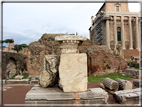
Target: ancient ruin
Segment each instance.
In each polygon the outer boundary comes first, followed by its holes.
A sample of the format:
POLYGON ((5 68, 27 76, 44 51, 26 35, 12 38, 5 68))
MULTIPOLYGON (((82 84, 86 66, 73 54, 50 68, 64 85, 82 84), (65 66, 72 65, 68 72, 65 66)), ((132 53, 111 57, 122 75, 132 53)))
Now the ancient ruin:
POLYGON ((45 55, 45 58, 44 59, 42 68, 40 72, 39 78, 39 82, 40 86, 44 87, 53 86, 58 83, 58 72, 59 60, 59 56, 55 55, 45 55))
POLYGON ((60 80, 59 84, 62 89, 63 87, 64 92, 73 92, 86 91, 87 89, 87 57, 85 53, 77 53, 78 51, 78 46, 79 42, 86 40, 87 40, 87 38, 83 36, 69 35, 65 35, 61 36, 57 36, 55 37, 55 41, 57 41, 61 43, 60 47, 61 49, 60 65, 59 68, 59 76, 60 80))

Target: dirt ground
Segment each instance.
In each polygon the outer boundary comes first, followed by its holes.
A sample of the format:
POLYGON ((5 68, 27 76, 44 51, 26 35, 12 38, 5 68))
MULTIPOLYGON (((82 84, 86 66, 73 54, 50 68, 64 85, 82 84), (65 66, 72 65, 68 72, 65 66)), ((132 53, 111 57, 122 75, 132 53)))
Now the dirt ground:
MULTIPOLYGON (((26 93, 35 85, 28 85, 30 84, 22 85, 18 85, 14 84, 16 85, 12 85, 8 84, 10 85, 4 85, 3 88, 3 93, 2 98, 3 98, 2 100, 3 104, 25 104, 25 99, 26 93)), ((96 83, 88 83, 88 88, 98 88, 100 83, 102 82, 98 82, 96 83)), ((114 102, 113 97, 112 95, 108 93, 109 95, 108 104, 115 104, 115 100, 114 102)), ((139 88, 137 87, 132 87, 135 88, 139 88)), ((133 81, 132 79, 131 82, 133 81)))

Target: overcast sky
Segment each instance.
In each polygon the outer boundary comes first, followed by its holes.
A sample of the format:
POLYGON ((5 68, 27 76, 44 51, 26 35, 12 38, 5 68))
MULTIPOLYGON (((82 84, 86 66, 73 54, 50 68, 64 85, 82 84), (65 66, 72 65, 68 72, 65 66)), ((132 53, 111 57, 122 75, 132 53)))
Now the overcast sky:
MULTIPOLYGON (((83 35, 89 38, 89 32, 88 30, 91 24, 91 16, 95 16, 95 15, 102 5, 104 3, 3 3, 3 39, 8 39, 13 38, 15 44, 20 44, 25 43, 29 45, 29 43, 39 40, 44 33, 64 33, 73 34, 78 33, 78 35, 83 35)), ((138 3, 129 3, 129 11, 132 12, 139 12, 140 10, 140 4, 138 3)))

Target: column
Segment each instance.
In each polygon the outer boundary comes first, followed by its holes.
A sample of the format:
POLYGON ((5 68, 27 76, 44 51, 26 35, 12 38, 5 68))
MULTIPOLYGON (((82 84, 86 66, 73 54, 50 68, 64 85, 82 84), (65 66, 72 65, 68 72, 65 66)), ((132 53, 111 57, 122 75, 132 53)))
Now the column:
POLYGON ((116 16, 114 14, 114 50, 116 50, 117 42, 117 29, 116 20, 116 16))
POLYGON ((106 44, 110 50, 110 41, 109 28, 109 21, 110 20, 106 19, 106 44))
POLYGON ((125 42, 124 31, 124 27, 123 16, 121 16, 121 32, 122 44, 122 49, 125 49, 125 42))
POLYGON ((140 47, 139 42, 140 41, 139 38, 140 35, 139 34, 138 20, 138 15, 136 18, 136 49, 140 51, 140 47))
POLYGON ((133 49, 133 42, 132 31, 131 20, 131 16, 129 16, 129 48, 130 50, 133 49))

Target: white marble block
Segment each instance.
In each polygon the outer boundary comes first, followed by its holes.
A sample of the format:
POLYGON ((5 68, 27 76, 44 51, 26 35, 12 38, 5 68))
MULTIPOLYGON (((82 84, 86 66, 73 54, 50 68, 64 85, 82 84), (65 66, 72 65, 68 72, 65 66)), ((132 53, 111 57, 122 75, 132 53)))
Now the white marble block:
POLYGON ((87 91, 87 84, 88 80, 87 73, 87 57, 86 53, 82 53, 78 54, 77 53, 75 54, 61 54, 59 69, 59 77, 60 79, 59 84, 61 88, 62 88, 64 92, 76 92, 87 91))

